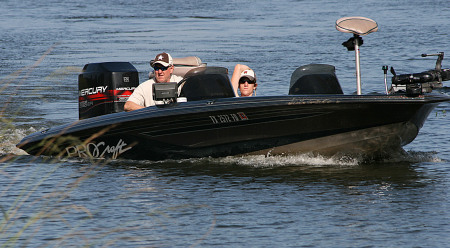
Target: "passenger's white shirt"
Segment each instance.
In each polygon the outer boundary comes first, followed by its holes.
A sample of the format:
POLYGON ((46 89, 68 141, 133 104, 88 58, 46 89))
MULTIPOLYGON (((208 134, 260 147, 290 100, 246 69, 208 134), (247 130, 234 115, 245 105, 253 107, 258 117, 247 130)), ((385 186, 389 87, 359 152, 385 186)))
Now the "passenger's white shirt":
MULTIPOLYGON (((142 83, 137 87, 127 101, 131 101, 139 105, 146 107, 155 105, 155 103, 153 99, 153 87, 152 87, 155 82, 154 78, 152 78, 142 83)), ((169 82, 176 82, 176 83, 180 82, 183 78, 179 76, 175 75, 172 75, 169 82)))

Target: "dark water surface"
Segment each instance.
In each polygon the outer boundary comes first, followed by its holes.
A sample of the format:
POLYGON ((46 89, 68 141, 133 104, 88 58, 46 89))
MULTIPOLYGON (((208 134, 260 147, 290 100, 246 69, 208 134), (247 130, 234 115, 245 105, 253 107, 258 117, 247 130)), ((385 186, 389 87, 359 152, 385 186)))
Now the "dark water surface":
MULTIPOLYGON (((259 81, 258 95, 287 94, 291 74, 298 66, 311 63, 335 64, 338 77, 346 94, 355 92, 354 54, 340 45, 351 36, 334 30, 334 21, 345 16, 366 16, 379 22, 379 32, 365 36, 361 52, 363 92, 384 92, 382 65, 394 66, 398 73, 419 72, 435 67, 435 58, 421 58, 420 53, 444 52, 449 56, 450 38, 448 31, 450 7, 447 1, 320 1, 240 1, 88 1, 0 1, 0 109, 0 211, 0 247, 310 247, 448 247, 450 228, 450 103, 444 103, 432 112, 416 140, 404 148, 406 152, 383 160, 369 161, 345 157, 326 158, 304 155, 285 157, 267 157, 261 156, 193 159, 178 161, 92 161, 71 159, 59 160, 32 157, 15 148, 15 144, 26 135, 35 131, 76 120, 78 116, 77 93, 77 76, 85 63, 111 61, 129 61, 138 69, 142 83, 149 71, 148 61, 160 52, 166 51, 177 57, 196 55, 209 65, 226 67, 231 71, 236 63, 245 63, 255 70, 259 81)), ((450 68, 447 58, 443 63, 444 68, 450 68)))

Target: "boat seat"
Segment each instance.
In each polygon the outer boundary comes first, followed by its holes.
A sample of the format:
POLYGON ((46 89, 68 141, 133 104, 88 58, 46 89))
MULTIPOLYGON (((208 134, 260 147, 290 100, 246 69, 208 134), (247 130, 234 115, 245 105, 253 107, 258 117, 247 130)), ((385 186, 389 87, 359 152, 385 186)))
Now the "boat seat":
POLYGON ((356 35, 366 35, 370 33, 378 31, 378 26, 376 22, 368 18, 362 17, 345 17, 338 19, 336 22, 336 29, 341 32, 348 33, 352 33, 356 35))
POLYGON ((231 85, 230 80, 228 76, 228 69, 221 67, 199 67, 190 70, 182 81, 179 87, 182 87, 180 91, 180 97, 186 97, 188 101, 193 101, 210 99, 223 98, 235 97, 234 91, 231 85))
MULTIPOLYGON (((174 75, 178 75, 176 76, 184 77, 186 73, 192 69, 199 67, 206 67, 206 63, 202 63, 201 59, 199 57, 195 56, 187 56, 189 57, 177 58, 173 58, 174 68, 173 76, 174 75)), ((154 71, 149 72, 149 78, 153 78, 154 76, 154 71)))
POLYGON ((317 94, 343 94, 343 92, 335 73, 335 67, 331 65, 323 64, 308 64, 310 65, 305 65, 298 68, 294 71, 291 77, 289 95, 317 94))

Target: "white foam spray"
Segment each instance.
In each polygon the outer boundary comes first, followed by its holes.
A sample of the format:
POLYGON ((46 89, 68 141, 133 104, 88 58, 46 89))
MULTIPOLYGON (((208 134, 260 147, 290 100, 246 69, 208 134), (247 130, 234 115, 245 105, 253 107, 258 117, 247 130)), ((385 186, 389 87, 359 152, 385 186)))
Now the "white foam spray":
POLYGON ((36 129, 32 127, 25 129, 20 128, 16 129, 9 129, 1 132, 0 135, 0 156, 3 155, 9 154, 18 155, 25 155, 28 154, 24 151, 16 147, 16 144, 20 142, 20 140, 24 138, 26 136, 34 132, 36 132, 36 129))

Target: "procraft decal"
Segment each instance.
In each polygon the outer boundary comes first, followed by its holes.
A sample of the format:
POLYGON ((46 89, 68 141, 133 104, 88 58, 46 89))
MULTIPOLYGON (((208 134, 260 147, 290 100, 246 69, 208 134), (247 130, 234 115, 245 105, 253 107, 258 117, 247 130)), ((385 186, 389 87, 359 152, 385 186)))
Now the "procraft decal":
POLYGON ((99 158, 111 157, 111 158, 115 159, 121 154, 131 149, 133 147, 125 147, 128 145, 121 138, 116 145, 108 145, 104 142, 94 143, 88 143, 86 144, 67 147, 65 148, 66 150, 67 156, 72 157, 79 157, 86 158, 90 157, 99 158))
POLYGON ((229 123, 233 122, 244 121, 248 120, 248 118, 245 113, 241 112, 239 112, 235 114, 228 114, 209 116, 213 124, 229 123))

